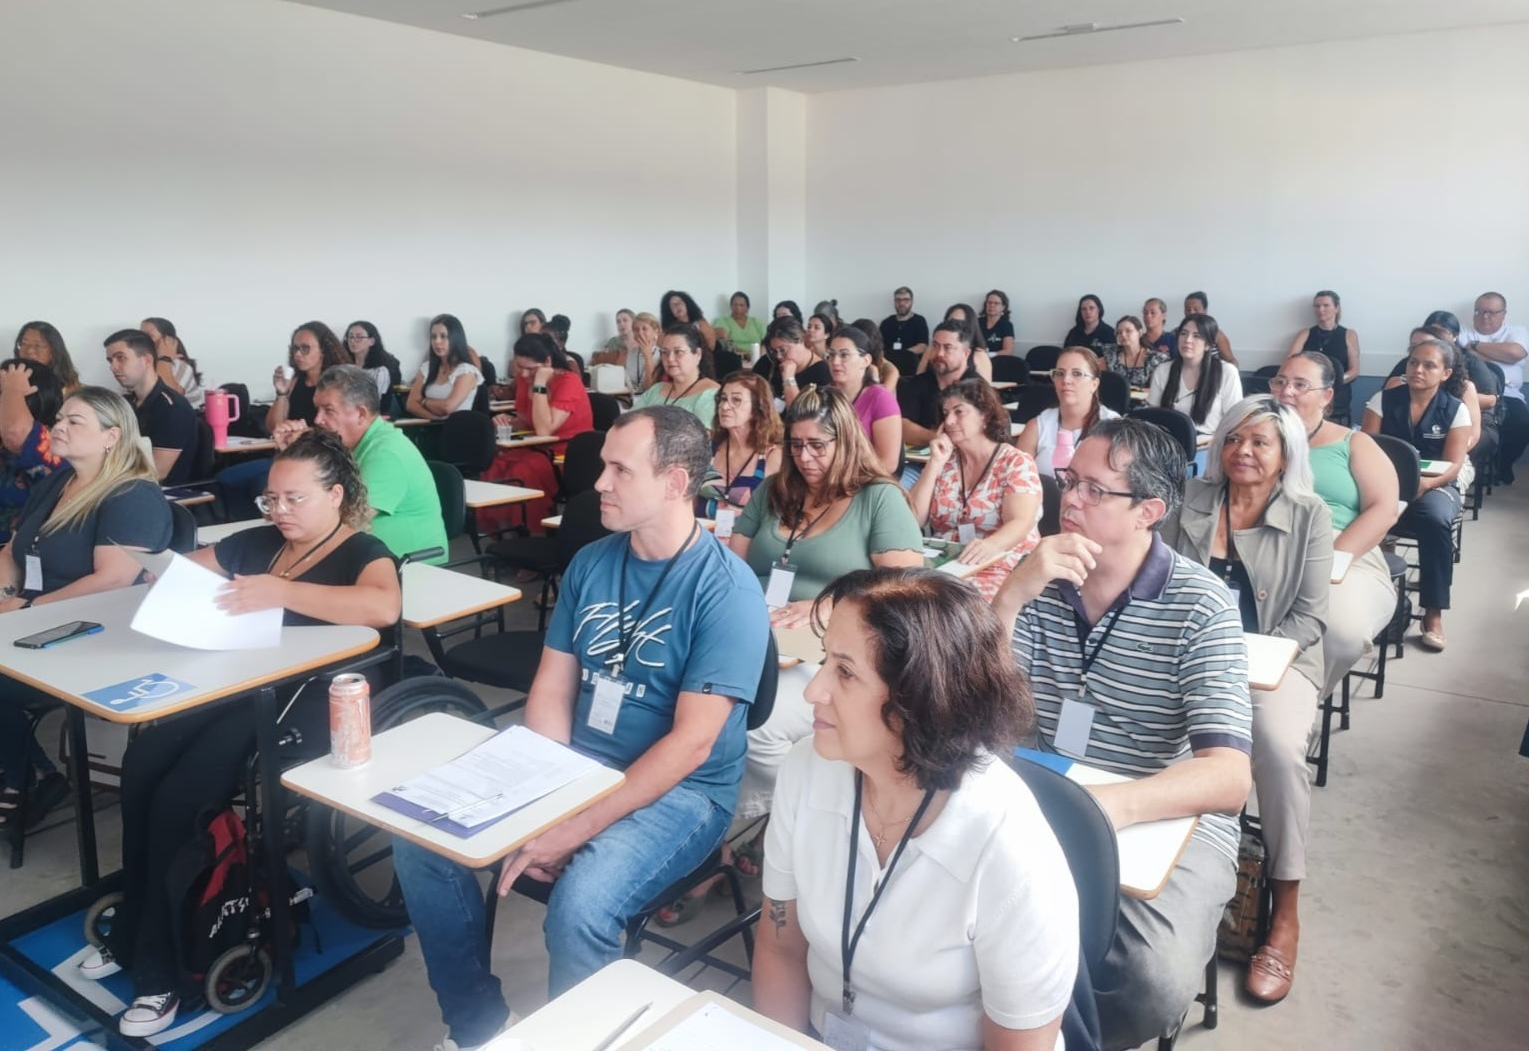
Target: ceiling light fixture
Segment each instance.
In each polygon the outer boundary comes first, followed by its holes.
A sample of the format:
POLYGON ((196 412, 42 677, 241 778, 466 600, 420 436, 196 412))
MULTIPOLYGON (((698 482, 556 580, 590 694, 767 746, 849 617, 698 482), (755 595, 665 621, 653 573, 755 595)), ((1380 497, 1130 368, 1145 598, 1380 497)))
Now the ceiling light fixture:
POLYGON ((1185 19, 1181 17, 1170 18, 1130 23, 1103 25, 1094 22, 1064 25, 1051 32, 1011 37, 1011 42, 1015 43, 1095 34, 1152 27, 1184 24, 1185 19))
POLYGON ((461 17, 468 20, 477 20, 572 2, 577 0, 529 0, 525 2, 476 12, 461 13, 461 17))
POLYGON ((743 76, 810 68, 848 63, 854 63, 859 61, 858 57, 848 56, 833 59, 747 70, 735 71, 734 75, 743 76))

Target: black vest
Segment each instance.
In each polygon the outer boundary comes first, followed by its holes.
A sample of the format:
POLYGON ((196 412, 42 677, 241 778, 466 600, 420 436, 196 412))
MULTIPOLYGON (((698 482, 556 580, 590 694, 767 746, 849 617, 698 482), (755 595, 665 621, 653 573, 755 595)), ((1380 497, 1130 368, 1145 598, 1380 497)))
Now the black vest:
POLYGON ((1416 426, 1412 425, 1410 417, 1410 391, 1406 385, 1382 391, 1382 434, 1409 442, 1417 449, 1421 459, 1443 460, 1445 443, 1451 426, 1462 404, 1460 400, 1440 389, 1422 414, 1416 426))

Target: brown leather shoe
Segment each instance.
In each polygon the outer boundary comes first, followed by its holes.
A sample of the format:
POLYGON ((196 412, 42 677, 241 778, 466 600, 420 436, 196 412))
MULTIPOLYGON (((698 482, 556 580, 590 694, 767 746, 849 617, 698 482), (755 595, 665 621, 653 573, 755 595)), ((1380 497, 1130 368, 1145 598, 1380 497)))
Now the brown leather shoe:
POLYGON ((1293 981, 1293 962, 1281 952, 1265 943, 1251 958, 1245 985, 1246 992, 1253 998, 1266 1003, 1278 1003, 1289 994, 1293 981))

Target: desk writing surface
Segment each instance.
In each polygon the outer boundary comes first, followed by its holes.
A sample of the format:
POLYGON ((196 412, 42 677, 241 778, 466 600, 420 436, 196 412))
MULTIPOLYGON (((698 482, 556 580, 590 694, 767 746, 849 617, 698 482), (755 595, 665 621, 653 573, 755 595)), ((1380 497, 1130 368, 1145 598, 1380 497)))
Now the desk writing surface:
POLYGON ((1343 581, 1352 564, 1353 558, 1353 553, 1334 549, 1333 554, 1333 560, 1329 583, 1338 584, 1343 581))
POLYGON ((1271 690, 1277 688, 1299 652, 1298 644, 1292 639, 1247 633, 1245 637, 1248 654, 1248 674, 1249 686, 1254 689, 1271 690))
POLYGON ((266 451, 274 451, 276 447, 275 442, 269 439, 234 436, 230 436, 224 444, 215 446, 215 452, 221 454, 266 451))
POLYGON ((408 563, 402 570, 403 620, 407 627, 428 628, 516 601, 523 596, 518 589, 489 580, 441 567, 419 563, 408 563))
POLYGON ((399 836, 470 868, 483 868, 504 857, 547 828, 583 810, 621 787, 625 780, 622 772, 602 767, 553 792, 470 837, 463 838, 375 802, 372 797, 467 752, 493 735, 497 731, 451 714, 435 712, 373 736, 371 762, 357 768, 341 769, 326 755, 288 771, 281 780, 293 790, 399 836))
POLYGON ((279 648, 235 651, 206 651, 187 649, 134 632, 129 625, 149 585, 139 586, 47 604, 0 615, 0 672, 108 721, 131 724, 149 721, 365 653, 377 647, 379 636, 373 628, 350 626, 283 627, 279 648), (192 687, 166 700, 123 712, 87 698, 84 694, 152 674, 162 674, 192 687), (43 650, 14 647, 14 640, 75 620, 102 623, 104 631, 43 650))
POLYGON ((635 960, 622 959, 608 965, 525 1018, 484 1047, 482 1051, 495 1051, 517 1039, 535 1051, 587 1051, 594 1048, 641 1005, 652 1004, 619 1044, 650 1025, 695 995, 692 989, 635 960))
POLYGON ((1425 477, 1434 477, 1443 475, 1454 466, 1452 461, 1434 460, 1419 460, 1420 474, 1425 477))
POLYGON ((498 448, 503 449, 528 448, 555 444, 566 440, 553 435, 528 435, 530 436, 498 440, 496 442, 498 448))
POLYGON ((391 421, 394 426, 403 428, 418 427, 441 423, 440 419, 428 419, 416 417, 406 416, 392 419, 391 421))
POLYGON ((536 489, 476 480, 464 480, 464 493, 466 506, 472 508, 483 508, 506 505, 530 501, 546 496, 544 492, 536 489))

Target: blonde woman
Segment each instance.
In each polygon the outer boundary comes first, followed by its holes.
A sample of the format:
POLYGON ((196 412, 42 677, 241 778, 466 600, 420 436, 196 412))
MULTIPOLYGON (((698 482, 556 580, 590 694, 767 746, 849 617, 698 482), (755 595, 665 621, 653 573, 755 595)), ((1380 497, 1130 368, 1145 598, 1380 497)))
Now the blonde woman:
MULTIPOLYGON (((18 519, 12 539, 0 552, 0 613, 130 586, 137 579, 141 566, 121 548, 161 551, 169 545, 172 530, 170 506, 159 489, 155 470, 141 443, 135 416, 129 403, 114 391, 87 385, 66 400, 50 433, 53 452, 66 462, 36 485, 18 519)), ((0 830, 14 820, 34 821, 67 795, 67 785, 33 739, 18 702, 31 695, 27 686, 7 680, 0 689, 0 768, 5 772, 0 797, 0 830), (20 814, 22 788, 30 771, 41 778, 27 802, 28 813, 20 814)))

